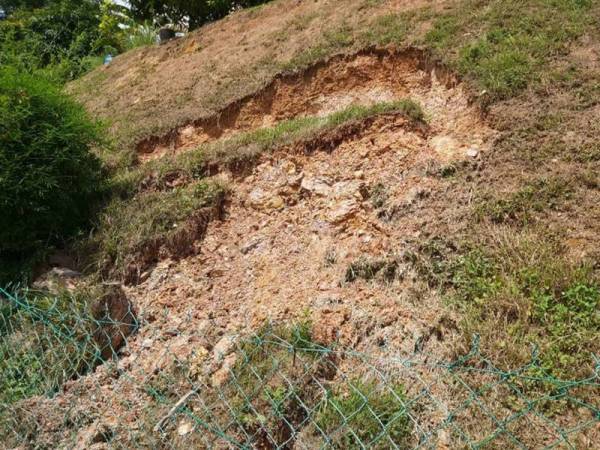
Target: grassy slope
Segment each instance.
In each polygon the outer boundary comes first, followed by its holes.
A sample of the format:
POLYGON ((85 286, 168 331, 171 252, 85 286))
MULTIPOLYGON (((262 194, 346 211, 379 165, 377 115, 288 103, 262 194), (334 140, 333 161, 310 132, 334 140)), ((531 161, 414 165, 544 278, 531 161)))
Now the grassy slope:
MULTIPOLYGON (((349 52, 368 45, 417 45, 425 47, 464 77, 501 136, 478 173, 458 169, 447 182, 460 192, 475 192, 461 224, 462 233, 442 237, 443 247, 459 251, 428 251, 440 243, 435 239, 423 245, 424 271, 464 315, 465 342, 473 331, 483 335, 483 345, 500 362, 521 363, 529 357, 529 348, 524 342, 537 343, 549 356, 544 364, 554 373, 569 374, 586 369, 590 350, 599 351, 593 338, 599 331, 598 254, 594 244, 600 239, 599 134, 597 116, 600 93, 599 37, 594 25, 600 18, 600 6, 588 0, 460 0, 445 3, 443 11, 423 2, 423 7, 407 10, 384 0, 349 1, 343 12, 326 1, 307 2, 299 9, 287 7, 293 2, 281 0, 256 10, 246 11, 205 28, 186 40, 156 49, 140 50, 120 58, 113 67, 96 71, 70 88, 93 110, 105 117, 113 116, 118 150, 107 156, 108 162, 128 162, 128 147, 142 136, 166 130, 186 120, 212 112, 266 83, 277 71, 298 69, 337 52, 349 52), (178 68, 181 79, 159 91, 158 85, 178 68), (98 84, 107 97, 94 95, 98 84), (196 63, 193 77, 185 68, 196 63), (234 41, 230 29, 239 31, 234 41)), ((256 144, 265 151, 314 123, 285 123, 276 129, 247 135, 212 151, 226 159, 256 144)), ((206 152, 195 152, 175 162, 162 161, 157 173, 192 170, 206 152)), ((121 170, 115 179, 125 192, 135 192, 143 176, 137 171, 121 170)), ((112 214, 137 216, 139 194, 127 194, 122 208, 115 208, 112 214)), ((170 211, 169 193, 154 193, 162 211, 170 211)), ((127 231, 101 227, 101 233, 110 236, 127 231)), ((447 208, 463 208, 453 199, 447 208)))

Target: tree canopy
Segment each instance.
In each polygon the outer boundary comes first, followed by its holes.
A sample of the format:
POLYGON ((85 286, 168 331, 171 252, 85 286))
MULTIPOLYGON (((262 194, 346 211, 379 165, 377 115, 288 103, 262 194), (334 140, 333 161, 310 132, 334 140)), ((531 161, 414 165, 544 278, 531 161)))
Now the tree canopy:
POLYGON ((267 2, 269 0, 130 0, 133 16, 139 20, 162 20, 166 22, 183 23, 188 23, 190 29, 194 29, 210 21, 216 20, 224 17, 232 11, 238 8, 242 8, 254 6, 267 2))

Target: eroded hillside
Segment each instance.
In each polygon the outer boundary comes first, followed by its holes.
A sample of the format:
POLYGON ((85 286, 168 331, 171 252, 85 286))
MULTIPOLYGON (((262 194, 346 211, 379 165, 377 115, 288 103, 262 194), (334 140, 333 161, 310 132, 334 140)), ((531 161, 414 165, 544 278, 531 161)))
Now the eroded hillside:
POLYGON ((99 220, 96 232, 82 246, 90 275, 80 284, 106 282, 120 284, 140 324, 103 364, 79 371, 50 397, 31 397, 12 407, 15 447, 88 448, 595 448, 600 439, 597 366, 600 297, 598 248, 600 233, 599 125, 600 41, 592 20, 600 18, 600 8, 587 2, 413 1, 315 1, 279 0, 260 8, 238 12, 177 41, 124 55, 69 87, 93 112, 111 119, 117 145, 100 154, 114 170, 117 194, 99 220))

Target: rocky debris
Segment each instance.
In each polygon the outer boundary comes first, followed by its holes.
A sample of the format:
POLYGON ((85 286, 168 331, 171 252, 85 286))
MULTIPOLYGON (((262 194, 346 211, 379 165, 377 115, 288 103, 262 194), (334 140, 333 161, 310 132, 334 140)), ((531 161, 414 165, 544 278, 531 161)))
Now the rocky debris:
POLYGON ((214 372, 211 378, 211 382, 214 387, 219 387, 226 383, 229 379, 231 372, 235 365, 238 357, 236 353, 232 353, 225 358, 222 362, 219 369, 214 372))
POLYGON ((260 188, 256 188, 252 190, 248 196, 249 203, 254 209, 261 210, 275 210, 283 208, 285 205, 284 199, 279 195, 271 193, 260 188))
POLYGON ((479 150, 477 148, 471 147, 466 151, 466 155, 471 158, 477 158, 479 154, 479 150))
POLYGON ((300 185, 302 193, 304 193, 326 197, 330 195, 331 191, 331 181, 324 178, 309 176, 305 176, 302 180, 300 185))
POLYGON ((262 243, 262 239, 257 238, 250 241, 245 244, 240 248, 240 252, 245 255, 249 253, 255 249, 262 243))
POLYGON ((194 428, 194 426, 192 422, 186 419, 185 419, 181 421, 180 422, 177 428, 177 432, 179 436, 185 436, 192 432, 194 428))
POLYGON ((132 303, 129 301, 120 285, 111 284, 113 285, 104 285, 103 290, 99 297, 93 301, 90 308, 93 319, 95 320, 96 328, 93 334, 94 340, 100 351, 102 360, 108 360, 117 354, 117 353, 126 342, 126 338, 136 330, 138 324, 132 303))
POLYGON ((107 424, 99 422, 95 422, 95 423, 83 429, 77 436, 77 442, 73 450, 88 450, 92 449, 97 450, 109 448, 107 443, 110 442, 114 435, 114 430, 107 424))
POLYGON ((452 136, 442 135, 433 137, 430 142, 434 150, 441 156, 447 158, 451 158, 455 156, 460 148, 460 144, 452 136))
POLYGON ((410 189, 404 198, 404 205, 411 205, 419 200, 427 198, 430 194, 430 191, 428 189, 416 186, 410 189))
POLYGON ((230 336, 226 336, 219 340, 214 347, 213 352, 213 357, 215 361, 223 360, 223 358, 231 353, 235 348, 235 341, 234 337, 230 336))
POLYGON ((353 198, 355 199, 362 200, 361 187, 365 184, 360 181, 356 180, 351 180, 347 181, 342 181, 334 184, 332 191, 333 197, 337 199, 349 199, 353 198))
POLYGON ((340 202, 334 208, 328 215, 328 219, 330 223, 336 224, 340 224, 346 221, 352 217, 357 214, 360 209, 360 205, 356 200, 352 199, 348 199, 340 202))

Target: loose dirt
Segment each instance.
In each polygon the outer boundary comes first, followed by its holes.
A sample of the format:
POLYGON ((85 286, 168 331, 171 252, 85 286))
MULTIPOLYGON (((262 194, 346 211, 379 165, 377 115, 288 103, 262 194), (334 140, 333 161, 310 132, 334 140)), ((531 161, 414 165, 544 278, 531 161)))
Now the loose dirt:
POLYGON ((245 129, 251 129, 291 117, 326 114, 357 102, 361 104, 408 97, 422 104, 428 124, 420 124, 398 113, 384 114, 340 127, 309 142, 301 142, 262 156, 249 175, 241 177, 226 171, 216 174, 233 187, 223 221, 211 221, 197 255, 159 262, 142 283, 126 289, 144 324, 130 340, 118 364, 119 377, 106 365, 87 377, 67 383, 65 391, 52 400, 31 399, 26 411, 44 411, 46 428, 41 427, 39 441, 55 441, 54 433, 62 433, 55 423, 72 404, 71 416, 79 414, 90 425, 78 431, 76 448, 87 448, 103 428, 132 435, 148 426, 144 411, 149 398, 134 386, 143 386, 174 364, 191 361, 220 384, 234 360, 223 356, 231 351, 234 337, 255 330, 267 321, 288 322, 309 317, 316 339, 325 344, 339 342, 359 351, 382 354, 391 349, 397 354, 413 354, 417 345, 429 354, 446 357, 457 335, 455 316, 415 274, 409 251, 424 240, 459 227, 461 210, 448 209, 450 185, 440 174, 444 168, 463 164, 476 166, 496 136, 469 101, 457 80, 438 67, 424 65, 414 56, 372 52, 321 64, 296 77, 283 77, 274 81, 266 91, 242 101, 219 120, 201 121, 141 146, 146 158, 189 149, 206 139, 210 131, 214 139, 245 129), (366 261, 384 265, 389 268, 369 281, 348 270, 366 261), (91 390, 96 393, 93 399, 81 396, 91 390))
POLYGON ((439 151, 451 157, 463 146, 472 146, 478 149, 483 143, 483 134, 476 129, 479 122, 478 112, 469 106, 464 93, 456 92, 455 87, 458 81, 444 69, 428 61, 425 55, 416 50, 399 52, 384 50, 368 50, 355 55, 335 57, 298 74, 279 76, 262 91, 231 104, 216 115, 198 120, 173 130, 165 135, 148 138, 138 143, 137 148, 139 159, 144 162, 167 154, 191 150, 202 144, 239 133, 273 125, 283 120, 311 116, 324 116, 354 105, 369 106, 378 103, 410 98, 422 104, 441 133, 434 144, 439 151))

